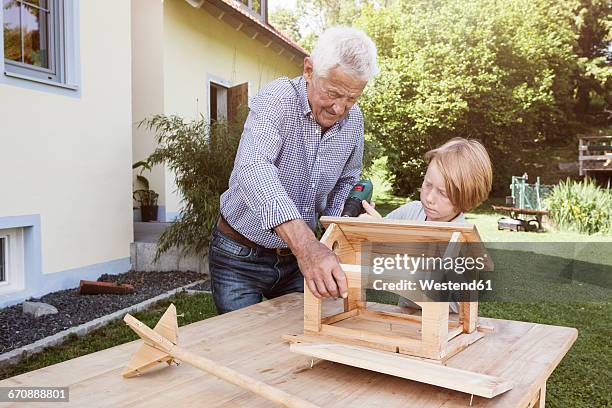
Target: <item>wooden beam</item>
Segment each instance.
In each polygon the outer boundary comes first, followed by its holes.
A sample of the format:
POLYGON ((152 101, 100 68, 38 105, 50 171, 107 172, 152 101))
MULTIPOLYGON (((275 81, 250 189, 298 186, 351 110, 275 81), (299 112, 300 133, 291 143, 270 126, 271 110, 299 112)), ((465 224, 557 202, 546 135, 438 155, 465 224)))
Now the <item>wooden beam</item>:
POLYGON ((290 350, 297 353, 365 369, 425 383, 487 398, 492 398, 512 388, 512 383, 502 378, 416 360, 409 358, 403 358, 394 353, 390 353, 363 347, 340 344, 314 344, 294 343, 290 345, 290 350))
POLYGON ((319 332, 321 331, 322 303, 321 299, 318 298, 313 295, 306 283, 306 280, 304 280, 304 331, 319 332))

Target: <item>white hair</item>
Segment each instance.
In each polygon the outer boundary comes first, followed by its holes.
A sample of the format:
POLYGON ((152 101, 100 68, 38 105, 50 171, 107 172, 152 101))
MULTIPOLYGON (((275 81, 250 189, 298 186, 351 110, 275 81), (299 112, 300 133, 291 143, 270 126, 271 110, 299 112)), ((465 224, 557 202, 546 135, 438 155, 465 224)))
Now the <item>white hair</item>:
POLYGON ((313 64, 313 72, 314 76, 326 76, 331 69, 339 68, 345 73, 365 81, 372 79, 379 71, 377 63, 377 51, 374 42, 362 31, 356 28, 342 27, 332 27, 324 31, 317 41, 311 56, 313 64))

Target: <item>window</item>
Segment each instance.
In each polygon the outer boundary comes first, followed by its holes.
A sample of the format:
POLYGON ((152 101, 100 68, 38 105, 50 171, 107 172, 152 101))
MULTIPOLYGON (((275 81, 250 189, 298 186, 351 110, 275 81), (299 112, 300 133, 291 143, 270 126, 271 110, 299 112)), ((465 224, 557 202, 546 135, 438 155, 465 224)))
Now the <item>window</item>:
POLYGON ((69 87, 75 87, 75 42, 76 38, 75 7, 76 2, 63 0, 3 0, 3 25, 4 71, 5 75, 54 84, 65 85, 69 87))
POLYGON ((0 282, 5 282, 6 280, 7 261, 6 256, 6 244, 7 240, 6 237, 0 237, 0 282))
POLYGON ((0 296, 6 293, 22 290, 25 282, 24 273, 24 235, 23 228, 11 228, 9 229, 0 229, 0 296))
POLYGON ((260 20, 265 23, 267 22, 267 0, 240 0, 241 5, 242 4, 243 8, 260 20))

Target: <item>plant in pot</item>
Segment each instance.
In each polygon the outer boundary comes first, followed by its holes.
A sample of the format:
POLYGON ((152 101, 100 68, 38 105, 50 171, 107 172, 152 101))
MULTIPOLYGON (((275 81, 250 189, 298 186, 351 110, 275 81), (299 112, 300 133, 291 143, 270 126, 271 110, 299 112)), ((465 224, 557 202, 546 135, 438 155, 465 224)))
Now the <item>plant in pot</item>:
POLYGON ((145 161, 140 161, 133 164, 132 169, 142 168, 137 176, 137 181, 144 187, 133 192, 133 197, 135 201, 139 203, 142 222, 157 221, 158 206, 157 201, 159 194, 149 188, 149 180, 141 174, 145 170, 150 170, 150 165, 145 161))

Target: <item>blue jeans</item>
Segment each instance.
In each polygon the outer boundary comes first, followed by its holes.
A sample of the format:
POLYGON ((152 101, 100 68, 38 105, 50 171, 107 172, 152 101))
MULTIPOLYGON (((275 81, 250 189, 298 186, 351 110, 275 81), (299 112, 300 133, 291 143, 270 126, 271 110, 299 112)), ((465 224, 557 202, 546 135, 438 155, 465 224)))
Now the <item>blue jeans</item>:
POLYGON ((276 254, 264 252, 260 249, 250 248, 227 237, 215 227, 212 233, 209 245, 209 269, 213 298, 219 313, 225 313, 258 303, 262 300, 262 295, 269 299, 295 292, 304 292, 303 278, 294 255, 280 256, 276 254))

